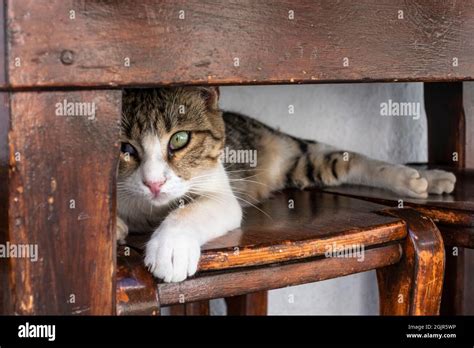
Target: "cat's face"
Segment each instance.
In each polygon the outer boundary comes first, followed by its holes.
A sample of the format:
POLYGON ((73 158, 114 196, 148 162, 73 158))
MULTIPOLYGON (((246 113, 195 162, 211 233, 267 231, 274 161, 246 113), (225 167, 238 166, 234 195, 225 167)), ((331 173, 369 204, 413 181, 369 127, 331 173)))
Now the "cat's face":
POLYGON ((221 113, 218 109, 218 90, 213 88, 187 87, 185 88, 136 89, 124 91, 121 133, 121 151, 118 181, 118 191, 122 198, 128 196, 145 200, 155 206, 165 205, 177 199, 199 191, 200 178, 204 178, 216 168, 225 140, 225 128, 221 113))

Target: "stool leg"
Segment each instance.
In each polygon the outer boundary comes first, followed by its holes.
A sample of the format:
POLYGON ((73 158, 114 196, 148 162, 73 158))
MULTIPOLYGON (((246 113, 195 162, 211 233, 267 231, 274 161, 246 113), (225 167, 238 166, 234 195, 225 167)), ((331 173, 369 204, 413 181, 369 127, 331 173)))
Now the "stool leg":
POLYGON ((267 315, 268 291, 258 291, 260 292, 249 293, 249 294, 237 296, 226 298, 227 310, 228 315, 240 316, 244 315, 251 316, 260 316, 267 315))
POLYGON ((445 262, 444 247, 440 232, 432 221, 411 209, 400 209, 396 210, 390 210, 390 214, 402 218, 407 223, 408 233, 403 249, 403 257, 399 263, 386 267, 377 270, 377 274, 380 297, 380 314, 385 315, 438 315, 440 308, 445 262))

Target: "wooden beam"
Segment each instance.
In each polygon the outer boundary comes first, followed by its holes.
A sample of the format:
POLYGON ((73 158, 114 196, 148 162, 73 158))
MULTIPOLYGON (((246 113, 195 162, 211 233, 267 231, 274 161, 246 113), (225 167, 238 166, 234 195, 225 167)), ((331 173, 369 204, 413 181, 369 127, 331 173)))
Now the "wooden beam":
POLYGON ((10 104, 2 108, 0 139, 0 162, 2 175, 8 172, 9 181, 0 192, 3 216, 7 210, 7 219, 0 219, 0 230, 3 241, 8 241, 10 250, 22 247, 25 252, 7 257, 7 271, 1 283, 9 285, 2 287, 7 314, 113 314, 115 310, 115 218, 116 202, 115 193, 119 130, 118 124, 121 113, 121 95, 119 91, 109 91, 34 92, 21 92, 9 94, 10 104), (65 103, 87 103, 90 113, 61 116, 61 106, 65 103), (8 126, 8 134, 2 126, 8 126))
POLYGON ((134 85, 307 83, 353 81, 435 81, 472 80, 474 76, 474 1, 449 0, 436 2, 395 0, 362 0, 358 1, 306 0, 296 2, 289 0, 237 0, 229 2, 214 0, 197 0, 95 1, 51 0, 47 2, 27 0, 7 0, 8 36, 8 79, 3 88, 61 87, 66 86, 100 86, 104 87, 134 85))

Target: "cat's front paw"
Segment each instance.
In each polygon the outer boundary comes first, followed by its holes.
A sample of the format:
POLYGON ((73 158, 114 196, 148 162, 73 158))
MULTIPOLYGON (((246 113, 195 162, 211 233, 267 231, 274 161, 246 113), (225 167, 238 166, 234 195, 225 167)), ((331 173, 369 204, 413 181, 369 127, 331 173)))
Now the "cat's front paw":
POLYGON ((191 235, 178 230, 170 229, 164 229, 154 234, 146 247, 145 264, 153 275, 167 282, 176 282, 183 281, 187 276, 191 276, 196 273, 200 256, 200 246, 196 238, 191 235))
POLYGON ((117 217, 116 224, 116 233, 117 243, 121 245, 125 244, 125 239, 127 236, 129 231, 128 227, 124 221, 121 218, 117 217))

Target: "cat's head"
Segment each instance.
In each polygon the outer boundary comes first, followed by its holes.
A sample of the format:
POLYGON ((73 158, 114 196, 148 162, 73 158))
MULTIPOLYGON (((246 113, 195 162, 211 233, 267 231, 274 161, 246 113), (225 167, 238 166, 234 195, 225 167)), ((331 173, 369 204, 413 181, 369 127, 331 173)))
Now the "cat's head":
POLYGON ((121 150, 118 180, 118 189, 120 196, 128 195, 147 200, 154 206, 165 205, 189 193, 193 186, 199 187, 200 178, 204 178, 218 166, 220 154, 224 146, 225 138, 225 128, 221 113, 218 108, 218 89, 211 87, 182 87, 178 88, 136 89, 125 90, 123 96, 123 111, 121 129, 121 150))

